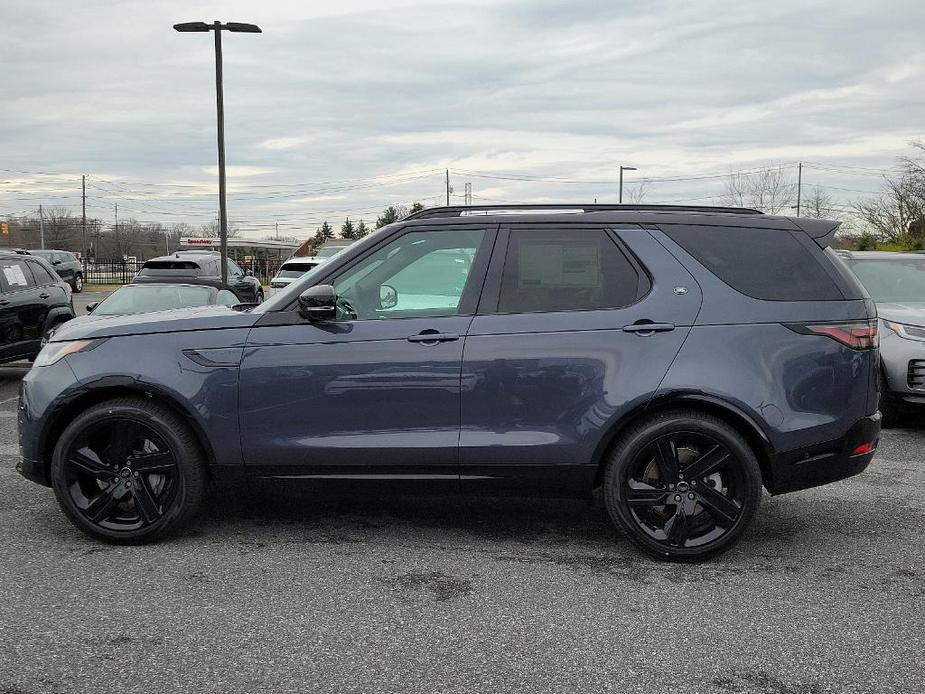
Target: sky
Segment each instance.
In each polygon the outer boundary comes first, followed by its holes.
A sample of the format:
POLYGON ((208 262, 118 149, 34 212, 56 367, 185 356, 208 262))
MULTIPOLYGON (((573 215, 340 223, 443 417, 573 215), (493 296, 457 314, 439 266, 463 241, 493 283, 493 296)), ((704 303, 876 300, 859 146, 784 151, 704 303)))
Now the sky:
POLYGON ((0 0, 0 216, 32 214, 39 205, 80 210, 80 175, 87 175, 87 214, 111 222, 117 203, 120 218, 198 225, 215 220, 217 204, 213 35, 176 33, 174 22, 216 19, 257 23, 263 34, 223 34, 229 219, 244 237, 308 237, 325 218, 338 227, 345 217, 370 222, 388 204, 445 204, 445 170, 450 169, 451 203, 462 205, 466 182, 471 184, 473 204, 617 201, 619 165, 636 167, 625 174, 627 198, 644 179, 644 202, 718 204, 726 174, 777 164, 796 176, 796 162, 804 162, 803 183, 824 187, 840 207, 876 191, 914 139, 925 139, 925 4, 921 0, 759 1, 470 0, 466 2, 238 0, 196 3, 178 0, 0 0))

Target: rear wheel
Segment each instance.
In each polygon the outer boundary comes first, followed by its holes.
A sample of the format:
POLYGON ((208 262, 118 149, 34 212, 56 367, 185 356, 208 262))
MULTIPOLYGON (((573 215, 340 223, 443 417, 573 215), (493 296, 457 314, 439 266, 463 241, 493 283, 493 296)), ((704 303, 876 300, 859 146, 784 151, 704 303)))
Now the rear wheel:
POLYGON ((205 491, 206 481, 205 464, 197 441, 187 425, 169 409, 144 398, 124 398, 95 405, 74 419, 61 436, 56 447, 51 468, 52 485, 59 503, 67 516, 80 530, 97 539, 118 544, 140 544, 152 541, 185 525, 197 511, 205 491))
POLYGON ((754 452, 737 432, 720 419, 697 411, 669 411, 654 416, 628 431, 613 449, 606 470, 604 496, 608 511, 613 521, 636 546, 656 558, 673 561, 699 561, 724 551, 734 544, 749 525, 760 503, 762 486, 760 470, 754 452))

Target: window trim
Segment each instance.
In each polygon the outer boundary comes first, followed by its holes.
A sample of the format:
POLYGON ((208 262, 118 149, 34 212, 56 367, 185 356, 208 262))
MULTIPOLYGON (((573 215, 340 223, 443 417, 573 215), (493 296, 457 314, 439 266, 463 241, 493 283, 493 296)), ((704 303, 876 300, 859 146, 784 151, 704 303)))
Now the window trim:
POLYGON ((499 231, 482 295, 476 313, 478 315, 502 315, 555 314, 585 312, 625 310, 637 305, 650 295, 654 286, 654 281, 650 272, 626 245, 619 236, 618 231, 642 231, 642 227, 634 224, 613 224, 573 223, 560 221, 543 223, 518 223, 503 225, 499 231), (507 264, 511 231, 547 231, 562 228, 566 234, 572 231, 598 231, 603 233, 636 271, 638 276, 636 300, 624 305, 613 307, 580 308, 564 310, 512 311, 498 311, 504 271, 507 264), (644 292, 641 284, 645 280, 644 292))

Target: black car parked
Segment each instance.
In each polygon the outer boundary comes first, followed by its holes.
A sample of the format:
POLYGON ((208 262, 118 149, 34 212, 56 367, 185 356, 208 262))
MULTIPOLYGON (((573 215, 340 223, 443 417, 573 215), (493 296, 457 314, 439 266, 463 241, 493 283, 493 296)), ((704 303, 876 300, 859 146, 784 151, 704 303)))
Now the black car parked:
MULTIPOLYGON (((134 280, 135 283, 197 284, 221 288, 221 257, 217 252, 199 251, 179 251, 173 255, 154 258, 145 262, 134 280)), ((264 299, 263 289, 258 279, 245 272, 232 259, 228 258, 228 281, 227 288, 234 292, 242 303, 261 303, 264 299)))
POLYGON ((59 277, 45 260, 27 255, 7 252, 0 254, 0 363, 34 358, 40 350, 42 339, 56 326, 75 317, 68 285, 59 277))
POLYGON ((73 292, 78 293, 83 290, 83 268, 81 262, 70 252, 60 250, 32 249, 27 253, 41 258, 50 263, 58 276, 70 285, 73 292))

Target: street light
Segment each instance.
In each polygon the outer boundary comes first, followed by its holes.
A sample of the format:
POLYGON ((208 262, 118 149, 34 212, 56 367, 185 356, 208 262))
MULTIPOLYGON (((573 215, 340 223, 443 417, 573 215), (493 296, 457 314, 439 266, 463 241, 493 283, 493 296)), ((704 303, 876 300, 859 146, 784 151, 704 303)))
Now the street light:
POLYGON ((621 166, 619 168, 619 203, 622 204, 623 198, 623 171, 635 171, 638 169, 635 167, 621 166))
POLYGON ((227 224, 224 125, 222 62, 222 51, 221 32, 225 30, 238 33, 261 33, 261 29, 256 25, 246 23, 230 22, 223 24, 218 20, 211 24, 203 22, 191 22, 175 24, 173 28, 180 33, 215 31, 215 58, 218 156, 219 185, 220 237, 221 267, 222 284, 227 286, 227 224))

